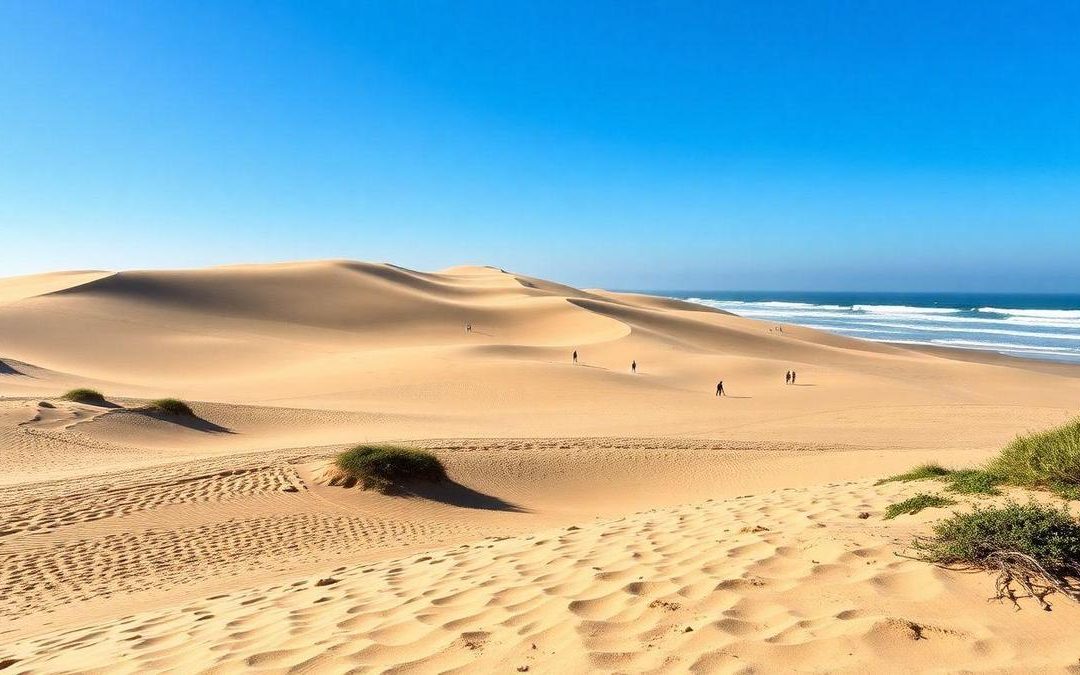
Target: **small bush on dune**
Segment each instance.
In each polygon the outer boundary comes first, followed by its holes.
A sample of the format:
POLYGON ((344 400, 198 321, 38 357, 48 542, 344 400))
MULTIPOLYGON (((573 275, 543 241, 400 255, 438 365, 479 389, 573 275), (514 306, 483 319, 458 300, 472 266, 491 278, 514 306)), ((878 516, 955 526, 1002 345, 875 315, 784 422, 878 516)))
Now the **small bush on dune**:
POLYGON ((936 495, 922 493, 898 503, 888 506, 884 516, 885 519, 891 519, 901 515, 913 515, 927 508, 938 508, 955 504, 953 500, 936 495))
POLYGON ((948 489, 955 492, 965 494, 973 494, 996 495, 1001 493, 995 486, 1002 482, 998 477, 984 470, 961 470, 953 472, 944 478, 949 484, 948 489))
POLYGON ((339 474, 331 479, 331 484, 349 487, 358 484, 365 489, 374 489, 384 492, 391 492, 408 482, 420 480, 434 482, 446 479, 446 472, 440 460, 431 453, 415 449, 389 445, 359 445, 338 455, 334 464, 339 474))
POLYGON ((165 398, 153 401, 139 409, 142 412, 147 412, 171 415, 191 417, 195 417, 195 413, 188 404, 178 399, 172 398, 165 398))
POLYGON ((1072 585, 1080 575, 1080 525, 1067 510, 1032 503, 1025 505, 1011 503, 1004 506, 975 510, 969 513, 957 514, 935 525, 933 537, 915 540, 912 546, 918 559, 951 569, 977 569, 997 572, 996 597, 1017 603, 1016 586, 1048 608, 1045 597, 1056 590, 1077 600, 1077 594, 1072 585))
POLYGON ((63 399, 74 402, 95 405, 102 405, 107 403, 103 394, 95 390, 86 388, 79 388, 68 391, 60 397, 63 399))
POLYGON ((1075 494, 1080 487, 1080 418, 1066 425, 1046 431, 1018 437, 1004 448, 999 456, 989 463, 987 470, 1002 482, 1016 485, 1049 489, 1075 494))
POLYGON ((1059 497, 1066 500, 1080 500, 1080 485, 1068 485, 1055 483, 1049 486, 1050 491, 1059 497))
POLYGON ((905 473, 888 477, 877 481, 874 485, 880 485, 885 483, 901 481, 902 482, 938 478, 949 475, 951 472, 938 464, 932 463, 928 463, 919 466, 905 473))

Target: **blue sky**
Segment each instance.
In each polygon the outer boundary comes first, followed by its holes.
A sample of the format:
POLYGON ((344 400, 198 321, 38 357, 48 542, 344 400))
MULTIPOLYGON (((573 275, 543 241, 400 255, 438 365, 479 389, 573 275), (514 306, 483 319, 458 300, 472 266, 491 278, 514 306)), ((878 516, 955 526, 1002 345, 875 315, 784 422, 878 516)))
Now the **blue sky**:
POLYGON ((0 276, 58 269, 171 267, 314 258, 385 260, 426 270, 461 263, 491 264, 571 283, 619 288, 1080 291, 1080 3, 687 2, 63 2, 0 0, 0 276))

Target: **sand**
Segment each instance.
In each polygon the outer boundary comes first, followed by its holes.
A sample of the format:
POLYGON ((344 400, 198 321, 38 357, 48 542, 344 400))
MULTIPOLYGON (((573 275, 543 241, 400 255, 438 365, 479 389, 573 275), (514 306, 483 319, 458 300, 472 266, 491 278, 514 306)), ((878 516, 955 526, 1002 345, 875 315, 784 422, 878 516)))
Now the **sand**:
POLYGON ((991 577, 942 570, 895 555, 947 510, 883 520, 886 505, 927 488, 917 484, 874 485, 874 479, 928 459, 960 467, 984 460, 1015 434, 1064 422, 1079 412, 1080 367, 862 342, 795 326, 775 327, 687 303, 649 296, 579 289, 482 266, 423 273, 388 265, 336 261, 153 272, 76 272, 0 280, 0 668, 11 672, 100 671, 264 671, 669 672, 991 670, 1069 670, 1078 664, 1071 634, 1080 611, 1062 598, 1051 612, 990 602, 991 577), (402 497, 331 486, 323 478, 332 455, 355 442, 395 440, 430 449, 444 461, 452 481, 402 497), (161 395, 191 401, 195 420, 149 416, 132 409, 161 395), (107 407, 66 402, 57 395, 79 385, 105 391, 107 407), (798 385, 783 384, 789 369, 798 371, 798 385), (729 397, 712 395, 721 378, 729 397))

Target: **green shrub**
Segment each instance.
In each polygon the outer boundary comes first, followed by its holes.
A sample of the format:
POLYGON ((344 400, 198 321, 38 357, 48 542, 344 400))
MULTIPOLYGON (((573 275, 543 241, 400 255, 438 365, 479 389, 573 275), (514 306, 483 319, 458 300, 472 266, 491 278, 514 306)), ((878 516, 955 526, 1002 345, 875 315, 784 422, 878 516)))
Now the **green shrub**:
POLYGON ((188 404, 178 399, 172 398, 165 398, 153 401, 139 409, 139 411, 179 416, 195 417, 195 413, 188 404))
POLYGON ((888 506, 885 512, 884 519, 891 519, 901 515, 913 515, 927 508, 938 508, 955 504, 953 500, 936 495, 922 493, 898 503, 888 506))
POLYGON ((960 470, 951 473, 944 479, 949 482, 948 489, 957 493, 995 495, 1000 493, 996 486, 1002 481, 996 476, 981 470, 960 470))
POLYGON ((1017 437, 1003 449, 999 456, 990 462, 987 470, 1005 483, 1030 487, 1047 488, 1080 487, 1080 418, 1066 425, 1046 431, 1017 437))
POLYGON ((415 449, 389 445, 359 445, 336 456, 334 465, 339 473, 331 480, 331 484, 340 484, 349 487, 358 484, 365 489, 374 489, 384 492, 390 492, 400 488, 406 483, 419 480, 435 482, 446 479, 446 472, 440 460, 431 453, 415 449))
POLYGON ((912 546, 918 559, 954 569, 982 569, 998 571, 997 598, 1009 598, 1016 602, 1014 582, 1048 608, 1044 597, 1055 590, 1074 595, 1069 589, 1069 579, 1080 575, 1080 525, 1067 510, 1031 503, 1024 505, 1010 503, 1003 506, 975 510, 969 513, 958 513, 936 524, 932 537, 915 541, 912 546))
POLYGON ((1063 499, 1070 500, 1080 500, 1080 485, 1068 485, 1056 483, 1049 486, 1050 491, 1063 499))
POLYGON ((92 389, 84 388, 79 388, 68 391, 60 397, 63 399, 74 402, 95 405, 105 405, 107 401, 102 393, 92 389))
POLYGON ((940 478, 948 475, 952 472, 934 463, 928 463, 919 466, 905 473, 892 476, 877 481, 874 485, 880 485, 886 483, 899 481, 906 482, 925 479, 940 478))

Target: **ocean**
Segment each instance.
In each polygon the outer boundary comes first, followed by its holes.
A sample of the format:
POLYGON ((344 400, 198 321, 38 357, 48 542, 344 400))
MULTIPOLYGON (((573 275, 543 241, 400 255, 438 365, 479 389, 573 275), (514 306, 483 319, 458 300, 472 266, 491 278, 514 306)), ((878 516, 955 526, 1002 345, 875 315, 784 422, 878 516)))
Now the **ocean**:
POLYGON ((1019 357, 1080 363, 1080 294, 886 293, 814 292, 741 292, 666 291, 652 293, 682 299, 760 320, 799 325, 866 340, 992 351, 1019 357))

